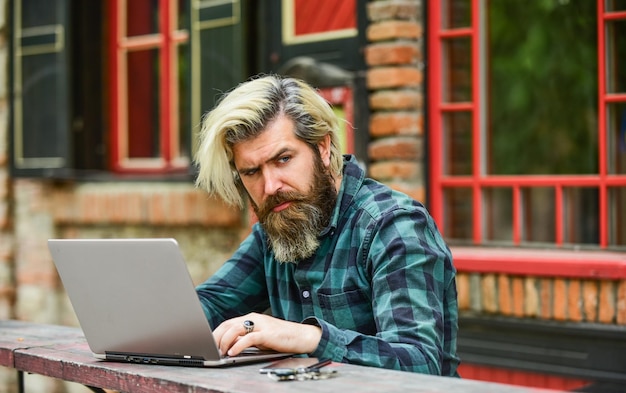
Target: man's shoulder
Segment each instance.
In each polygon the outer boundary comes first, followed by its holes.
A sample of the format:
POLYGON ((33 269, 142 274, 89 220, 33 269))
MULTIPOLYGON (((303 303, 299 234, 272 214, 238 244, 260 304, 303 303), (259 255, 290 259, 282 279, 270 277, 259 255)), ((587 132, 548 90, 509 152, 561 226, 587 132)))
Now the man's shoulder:
POLYGON ((345 157, 350 159, 345 162, 344 173, 343 195, 342 200, 343 208, 349 208, 355 215, 359 212, 366 212, 373 220, 400 210, 405 211, 426 211, 423 205, 408 195, 399 191, 393 189, 387 185, 365 175, 365 170, 359 166, 354 157, 345 157))
POLYGON ((407 195, 373 179, 369 178, 365 178, 354 199, 355 208, 365 210, 371 215, 376 217, 390 213, 399 210, 420 210, 424 209, 423 205, 419 202, 407 195))

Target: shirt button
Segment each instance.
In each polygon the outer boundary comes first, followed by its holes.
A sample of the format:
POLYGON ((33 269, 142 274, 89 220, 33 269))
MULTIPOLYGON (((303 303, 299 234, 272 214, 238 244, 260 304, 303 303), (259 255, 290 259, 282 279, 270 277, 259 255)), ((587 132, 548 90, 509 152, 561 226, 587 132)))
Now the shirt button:
POLYGON ((308 299, 310 296, 310 292, 308 290, 304 290, 302 293, 302 297, 306 299, 308 299))

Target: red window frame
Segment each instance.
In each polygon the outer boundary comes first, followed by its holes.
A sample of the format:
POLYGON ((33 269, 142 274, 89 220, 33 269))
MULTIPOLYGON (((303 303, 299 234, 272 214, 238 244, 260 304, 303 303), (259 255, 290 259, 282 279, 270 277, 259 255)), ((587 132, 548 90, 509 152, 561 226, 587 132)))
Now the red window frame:
POLYGON ((481 158, 484 154, 481 142, 481 91, 477 87, 481 85, 481 8, 485 3, 480 0, 471 0, 471 26, 448 28, 443 25, 445 4, 437 1, 428 3, 428 15, 429 107, 429 149, 430 153, 429 174, 430 210, 435 220, 443 224, 445 219, 444 190, 463 187, 472 189, 472 242, 474 247, 452 247, 458 269, 467 271, 538 275, 617 278, 626 278, 626 257, 624 253, 609 252, 609 230, 608 189, 612 187, 625 187, 626 175, 609 174, 607 166, 607 105, 611 103, 626 103, 626 94, 607 94, 606 53, 606 23, 617 20, 626 20, 626 12, 606 12, 603 0, 598 0, 599 133, 599 173, 594 175, 542 175, 502 176, 485 174, 481 167, 481 158), (512 188, 513 225, 512 246, 522 246, 522 187, 549 187, 554 189, 555 207, 555 241, 552 249, 546 252, 519 248, 486 248, 482 224, 485 210, 482 192, 493 187, 508 187, 512 188), (564 249, 564 218, 563 189, 571 186, 580 187, 597 187, 599 191, 599 238, 598 251, 585 252, 583 260, 579 252, 564 249), (472 175, 447 175, 444 171, 444 114, 472 112, 472 175), (443 48, 445 41, 458 38, 468 38, 471 44, 472 94, 469 102, 446 102, 443 97, 445 60, 443 48))
POLYGON ((343 112, 343 120, 345 120, 345 124, 339 124, 343 131, 340 136, 343 140, 342 147, 342 154, 354 154, 355 150, 354 141, 354 130, 352 125, 353 119, 353 97, 351 88, 344 86, 339 87, 321 88, 317 92, 330 104, 343 112))
MULTIPOLYGON (((112 86, 110 100, 112 122, 111 126, 110 163, 113 171, 123 173, 156 173, 183 172, 187 170, 190 160, 180 155, 178 100, 179 94, 177 72, 177 46, 188 41, 188 31, 179 29, 177 25, 178 16, 177 1, 165 0, 158 0, 158 31, 152 34, 126 36, 126 16, 127 2, 133 0, 112 0, 108 2, 110 19, 110 57, 109 61, 112 86), (129 126, 129 105, 127 56, 131 51, 158 49, 159 68, 158 83, 160 91, 156 92, 159 98, 158 106, 159 140, 159 157, 134 158, 129 155, 129 141, 139 141, 149 130, 129 126)), ((147 123, 154 119, 145 119, 147 123)))

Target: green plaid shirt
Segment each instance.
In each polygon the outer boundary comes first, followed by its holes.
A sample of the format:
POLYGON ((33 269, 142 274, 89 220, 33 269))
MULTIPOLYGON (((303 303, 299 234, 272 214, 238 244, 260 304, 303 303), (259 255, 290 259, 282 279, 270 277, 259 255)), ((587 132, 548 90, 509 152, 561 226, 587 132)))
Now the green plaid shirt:
POLYGON ((210 278, 196 288, 211 326, 216 326, 226 319, 252 312, 263 312, 270 308, 273 316, 287 320, 318 325, 322 330, 322 338, 316 350, 309 355, 334 361, 446 376, 457 376, 458 359, 456 352, 457 320, 458 315, 455 273, 450 252, 430 215, 420 203, 365 176, 353 157, 346 156, 343 180, 331 222, 320 235, 320 247, 313 257, 293 263, 279 263, 274 259, 263 230, 258 222, 233 256, 210 278))

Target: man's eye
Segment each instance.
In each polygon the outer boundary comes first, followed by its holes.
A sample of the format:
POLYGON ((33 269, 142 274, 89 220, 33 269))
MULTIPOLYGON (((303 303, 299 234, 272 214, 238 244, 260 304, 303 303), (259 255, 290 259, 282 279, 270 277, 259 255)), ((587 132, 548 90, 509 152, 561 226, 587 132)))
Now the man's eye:
POLYGON ((245 177, 247 177, 254 176, 258 171, 257 169, 253 169, 251 170, 247 170, 242 172, 241 175, 245 177))
POLYGON ((278 160, 280 163, 284 163, 288 162, 291 158, 291 156, 283 156, 278 159, 278 160))

